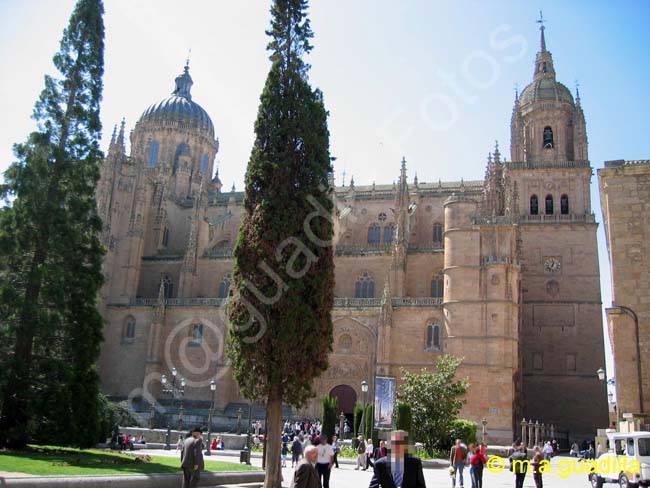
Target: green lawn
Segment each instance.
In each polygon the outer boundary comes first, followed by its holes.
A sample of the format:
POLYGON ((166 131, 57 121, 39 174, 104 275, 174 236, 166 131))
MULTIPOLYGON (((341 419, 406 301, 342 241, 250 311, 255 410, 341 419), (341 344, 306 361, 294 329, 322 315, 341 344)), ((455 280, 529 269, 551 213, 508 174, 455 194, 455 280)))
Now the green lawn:
MULTIPOLYGON (((36 475, 87 475, 130 474, 181 473, 179 456, 175 457, 151 456, 149 461, 144 461, 134 456, 107 451, 90 449, 84 450, 51 446, 30 446, 29 450, 23 451, 8 451, 0 452, 0 471, 17 472, 36 475)), ((254 467, 243 464, 206 460, 205 465, 206 471, 246 471, 258 469, 254 467)))

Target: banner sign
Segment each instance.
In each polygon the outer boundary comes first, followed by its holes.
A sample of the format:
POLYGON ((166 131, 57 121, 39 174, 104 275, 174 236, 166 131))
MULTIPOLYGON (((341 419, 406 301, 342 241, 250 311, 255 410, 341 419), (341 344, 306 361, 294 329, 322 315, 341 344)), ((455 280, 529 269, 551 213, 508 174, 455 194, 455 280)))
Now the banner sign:
POLYGON ((375 380, 374 419, 374 427, 377 429, 393 429, 393 415, 395 402, 396 386, 396 382, 394 377, 375 376, 375 380))

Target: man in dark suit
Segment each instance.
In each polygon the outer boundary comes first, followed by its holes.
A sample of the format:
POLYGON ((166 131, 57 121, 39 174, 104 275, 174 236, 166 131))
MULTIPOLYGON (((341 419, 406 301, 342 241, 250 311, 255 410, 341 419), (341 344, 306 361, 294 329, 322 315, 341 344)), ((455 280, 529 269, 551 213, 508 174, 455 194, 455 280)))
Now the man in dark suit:
POLYGON ((183 448, 181 454, 181 467, 183 470, 183 488, 193 488, 198 486, 201 471, 204 470, 203 449, 203 444, 201 434, 201 429, 198 427, 191 431, 191 435, 187 437, 183 443, 183 448))
POLYGON ((390 455, 377 460, 374 467, 374 475, 368 488, 426 488, 421 461, 418 457, 409 456, 407 452, 408 442, 408 435, 406 431, 400 430, 393 432, 391 436, 390 455))
POLYGON ((376 448, 374 454, 374 460, 378 460, 386 456, 387 456, 388 452, 385 446, 385 442, 386 441, 382 440, 379 443, 379 447, 376 448))
POLYGON ((297 466, 294 472, 294 477, 290 488, 321 488, 321 483, 315 467, 318 457, 318 447, 311 445, 304 450, 304 458, 297 466))

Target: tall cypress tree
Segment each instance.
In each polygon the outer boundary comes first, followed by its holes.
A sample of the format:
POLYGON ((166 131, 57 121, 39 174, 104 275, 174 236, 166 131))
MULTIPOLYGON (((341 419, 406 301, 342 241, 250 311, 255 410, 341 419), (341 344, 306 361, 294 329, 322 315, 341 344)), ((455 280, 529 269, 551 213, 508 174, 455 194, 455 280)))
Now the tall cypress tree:
POLYGON ((33 115, 38 127, 25 142, 14 147, 17 160, 6 172, 0 193, 8 204, 0 213, 0 335, 9 345, 2 350, 0 369, 5 373, 1 381, 0 445, 22 448, 30 438, 48 437, 50 441, 87 446, 96 442, 98 434, 98 376, 95 368, 101 340, 102 319, 96 307, 96 297, 102 282, 101 263, 103 252, 99 237, 101 222, 96 212, 94 189, 99 176, 101 124, 99 115, 102 86, 104 42, 103 5, 101 0, 78 0, 53 60, 61 78, 45 77, 45 87, 35 105, 33 115))
POLYGON ((331 309, 333 304, 332 199, 329 177, 332 171, 329 150, 329 135, 322 93, 311 88, 307 78, 308 65, 301 58, 312 49, 308 40, 313 36, 307 16, 307 0, 275 0, 271 8, 272 20, 269 34, 272 65, 262 94, 255 129, 256 137, 246 173, 243 221, 234 250, 233 296, 229 304, 230 335, 229 352, 239 386, 245 397, 266 400, 268 425, 266 488, 280 487, 281 406, 283 401, 300 407, 313 395, 312 381, 326 369, 332 341, 331 309))

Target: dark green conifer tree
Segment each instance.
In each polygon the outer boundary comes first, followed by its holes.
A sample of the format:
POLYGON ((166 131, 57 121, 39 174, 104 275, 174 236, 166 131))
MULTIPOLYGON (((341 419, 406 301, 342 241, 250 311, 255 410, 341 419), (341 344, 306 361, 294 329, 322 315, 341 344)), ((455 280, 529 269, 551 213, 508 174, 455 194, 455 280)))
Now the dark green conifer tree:
POLYGON ((38 126, 25 142, 14 147, 17 160, 6 172, 0 192, 7 205, 0 213, 0 334, 6 342, 0 362, 4 377, 0 381, 0 445, 23 447, 29 439, 86 446, 96 443, 99 431, 98 376, 95 368, 102 336, 102 319, 96 307, 97 293, 102 283, 101 264, 103 251, 99 238, 101 222, 97 214, 94 195, 102 154, 99 148, 101 126, 99 114, 102 89, 104 42, 103 5, 101 0, 78 0, 53 61, 61 77, 45 76, 45 87, 35 105, 33 116, 38 126))
POLYGON ((272 19, 269 34, 272 66, 262 93, 255 129, 256 137, 246 173, 243 221, 234 250, 233 295, 229 304, 230 335, 229 348, 235 375, 243 394, 252 399, 265 399, 267 407, 268 434, 265 488, 280 488, 281 405, 283 401, 299 407, 313 396, 312 380, 326 369, 332 341, 333 259, 331 243, 333 228, 331 217, 333 205, 330 185, 331 165, 326 112, 321 91, 311 89, 307 76, 308 66, 301 57, 312 49, 308 40, 313 36, 307 16, 307 2, 303 0, 275 0, 271 9, 272 19))

